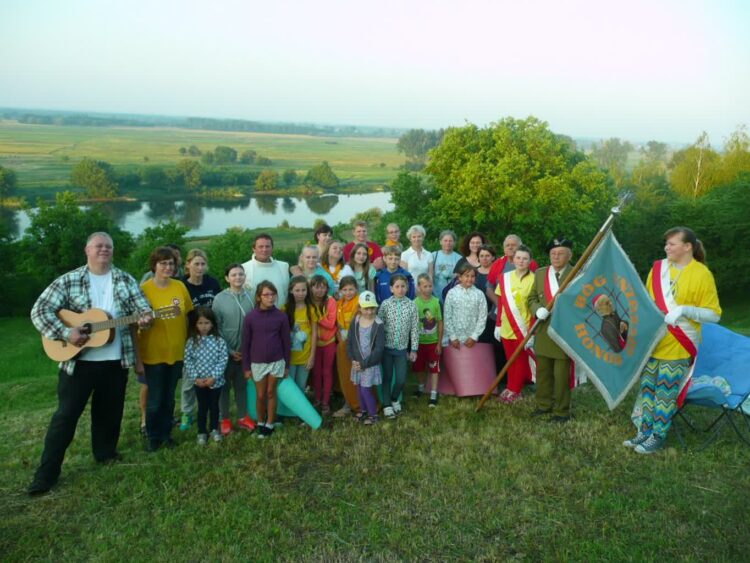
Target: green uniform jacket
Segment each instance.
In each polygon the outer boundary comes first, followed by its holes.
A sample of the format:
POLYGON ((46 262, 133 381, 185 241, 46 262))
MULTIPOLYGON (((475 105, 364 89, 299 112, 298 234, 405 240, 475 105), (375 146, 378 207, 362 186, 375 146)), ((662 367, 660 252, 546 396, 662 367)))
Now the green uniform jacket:
MULTIPOLYGON (((559 346, 552 340, 548 334, 548 329, 551 318, 551 316, 543 322, 536 320, 542 325, 535 331, 535 339, 534 350, 536 355, 558 359, 564 359, 568 357, 559 346)), ((538 269, 535 273, 534 286, 528 298, 528 306, 531 313, 535 318, 536 311, 542 307, 547 307, 547 301, 545 295, 545 286, 547 274, 549 266, 538 269)), ((560 281, 560 286, 573 269, 569 263, 561 272, 560 281)))

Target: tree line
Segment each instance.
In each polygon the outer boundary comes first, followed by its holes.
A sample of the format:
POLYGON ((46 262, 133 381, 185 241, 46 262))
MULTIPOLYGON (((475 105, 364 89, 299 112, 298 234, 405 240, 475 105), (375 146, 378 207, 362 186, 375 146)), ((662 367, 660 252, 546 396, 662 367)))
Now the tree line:
POLYGON ((10 109, 2 109, 2 118, 26 124, 69 126, 104 127, 114 126, 123 127, 171 127, 200 130, 251 132, 283 134, 299 134, 315 136, 352 137, 395 137, 403 133, 402 129, 365 126, 333 125, 300 124, 296 123, 275 123, 238 119, 221 119, 201 117, 178 117, 151 115, 138 115, 132 116, 119 114, 66 112, 49 110, 30 112, 26 110, 10 109))
MULTIPOLYGON (((127 191, 142 187, 171 192, 184 191, 192 193, 210 193, 212 189, 224 187, 241 187, 243 192, 265 192, 302 185, 308 188, 336 189, 341 182, 326 160, 312 167, 304 175, 293 169, 287 169, 280 173, 267 167, 260 171, 226 166, 237 161, 237 154, 234 149, 219 146, 212 152, 203 154, 221 155, 218 167, 186 157, 174 166, 150 164, 142 166, 136 171, 119 172, 108 162, 85 157, 73 165, 70 176, 71 185, 82 189, 88 199, 111 199, 127 191), (234 156, 225 156, 231 150, 234 156)), ((18 195, 18 179, 14 170, 0 166, 0 200, 18 195)), ((271 163, 270 159, 261 160, 254 151, 245 151, 240 156, 240 162, 246 164, 252 153, 255 165, 271 163)), ((192 147, 184 150, 186 154, 191 152, 192 147)), ((213 157, 210 162, 218 164, 213 157)))
POLYGON ((655 259, 663 257, 662 233, 669 227, 683 224, 694 229, 706 244, 710 265, 721 291, 732 292, 745 290, 750 257, 740 250, 750 238, 750 142, 745 127, 740 127, 726 140, 722 153, 712 148, 705 132, 690 146, 671 152, 666 144, 652 140, 638 149, 626 141, 612 138, 595 144, 586 155, 570 137, 552 132, 546 123, 534 117, 523 119, 506 118, 483 128, 473 124, 443 130, 438 143, 421 156, 425 164, 422 172, 402 171, 391 185, 391 198, 396 208, 383 216, 383 223, 396 222, 406 228, 413 224, 424 224, 435 248, 438 233, 447 227, 459 232, 481 231, 497 244, 510 232, 516 233, 539 254, 549 238, 563 234, 575 241, 577 253, 582 252, 623 192, 632 192, 635 196, 615 224, 614 232, 640 272, 645 274, 655 259), (637 163, 627 166, 636 151, 637 163))

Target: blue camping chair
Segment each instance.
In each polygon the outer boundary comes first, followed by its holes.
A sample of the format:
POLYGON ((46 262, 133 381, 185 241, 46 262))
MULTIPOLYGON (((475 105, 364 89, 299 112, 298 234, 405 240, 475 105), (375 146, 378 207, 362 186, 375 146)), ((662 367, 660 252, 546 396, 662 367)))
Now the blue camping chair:
MULTIPOLYGON (((729 425, 743 442, 750 445, 750 402, 746 403, 750 394, 750 338, 736 333, 716 324, 703 324, 701 341, 693 375, 693 383, 689 389, 683 407, 675 414, 694 431, 700 431, 686 414, 686 410, 694 411, 694 406, 720 410, 720 414, 701 432, 711 433, 698 450, 703 450, 717 439, 723 426, 729 425)), ((681 445, 686 449, 686 444, 680 431, 679 426, 675 423, 675 429, 681 445)))

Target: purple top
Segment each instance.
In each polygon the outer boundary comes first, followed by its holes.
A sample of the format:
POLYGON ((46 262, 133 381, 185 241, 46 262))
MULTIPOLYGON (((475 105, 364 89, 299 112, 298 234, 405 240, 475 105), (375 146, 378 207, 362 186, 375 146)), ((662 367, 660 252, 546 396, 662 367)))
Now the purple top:
POLYGON ((241 348, 243 371, 251 371, 250 363, 269 363, 284 359, 287 365, 290 365, 291 347, 290 329, 287 315, 274 306, 270 309, 257 308, 250 311, 244 318, 241 348))

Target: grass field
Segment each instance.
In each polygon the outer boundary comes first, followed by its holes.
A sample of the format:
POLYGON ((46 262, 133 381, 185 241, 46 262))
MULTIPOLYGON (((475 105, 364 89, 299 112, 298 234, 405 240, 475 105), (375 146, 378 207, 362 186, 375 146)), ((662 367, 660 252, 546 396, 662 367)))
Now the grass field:
POLYGON ((404 159, 395 149, 397 139, 375 138, 333 138, 296 135, 220 132, 164 128, 75 127, 20 124, 13 121, 0 121, 0 165, 14 169, 17 173, 22 195, 24 189, 59 188, 68 185, 71 167, 84 156, 106 161, 122 171, 133 170, 145 164, 144 157, 148 157, 148 164, 175 164, 183 158, 178 152, 179 148, 195 145, 203 151, 213 151, 217 145, 231 146, 241 154, 244 150, 251 149, 273 161, 272 168, 280 172, 287 169, 294 169, 301 173, 326 159, 342 181, 352 184, 382 184, 391 180, 404 159))
MULTIPOLYGON (((328 423, 316 433, 290 422, 264 443, 247 434, 234 433, 223 442, 202 449, 195 445, 195 429, 176 435, 180 447, 154 454, 144 453, 138 432, 137 383, 130 382, 120 447, 125 461, 109 467, 96 466, 90 455, 88 418, 85 412, 64 465, 60 484, 48 495, 33 500, 23 494, 40 456, 46 425, 55 406, 56 368, 41 352, 38 336, 26 318, 0 319, 0 329, 6 336, 0 380, 0 420, 4 432, 0 447, 0 552, 4 561, 37 560, 375 560, 515 560, 640 561, 644 560, 743 561, 750 550, 750 451, 727 433, 707 451, 680 450, 672 432, 667 450, 656 456, 641 457, 619 444, 634 432, 628 418, 633 396, 611 413, 591 384, 574 391, 574 420, 563 427, 530 418, 533 399, 509 407, 494 403, 475 414, 476 399, 443 398, 435 411, 408 396, 403 417, 368 428, 346 421, 328 423)), ((749 332, 747 301, 726 308, 731 327, 749 332)))

